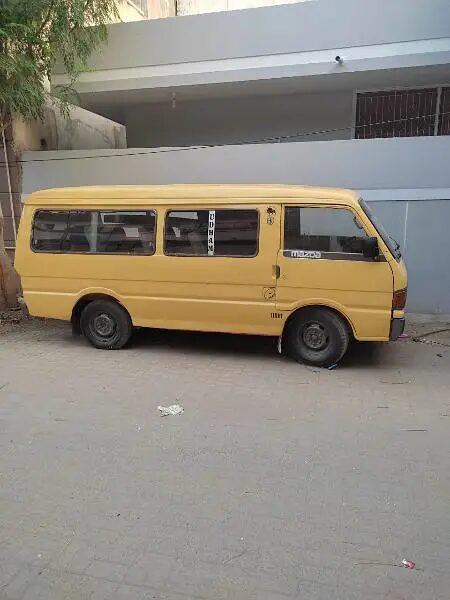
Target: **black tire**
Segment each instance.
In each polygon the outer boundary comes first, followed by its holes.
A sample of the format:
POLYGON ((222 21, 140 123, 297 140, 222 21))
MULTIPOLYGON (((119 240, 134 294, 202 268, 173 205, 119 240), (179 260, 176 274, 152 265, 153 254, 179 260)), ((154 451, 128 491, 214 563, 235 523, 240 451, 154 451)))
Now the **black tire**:
POLYGON ((119 305, 113 301, 103 300, 94 300, 87 305, 82 312, 80 322, 81 330, 84 335, 94 347, 101 349, 116 350, 123 348, 128 342, 131 336, 133 329, 132 323, 129 314, 119 305))
POLYGON ((350 338, 348 327, 342 318, 332 311, 324 308, 304 309, 293 317, 287 326, 286 337, 288 353, 297 361, 317 366, 328 367, 339 362, 346 352, 350 338))

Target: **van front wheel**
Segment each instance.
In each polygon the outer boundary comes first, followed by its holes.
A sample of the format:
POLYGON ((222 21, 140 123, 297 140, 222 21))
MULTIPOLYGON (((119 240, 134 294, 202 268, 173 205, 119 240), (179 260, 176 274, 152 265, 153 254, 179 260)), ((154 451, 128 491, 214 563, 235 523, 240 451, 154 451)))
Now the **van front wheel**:
POLYGON ((127 344, 131 336, 133 327, 131 320, 127 312, 119 305, 111 301, 105 300, 94 300, 87 305, 82 312, 80 322, 82 332, 92 345, 100 349, 108 349, 113 350, 120 349, 127 344))
POLYGON ((294 316, 287 326, 287 345, 289 353, 295 360, 313 365, 327 367, 337 363, 344 355, 348 347, 350 335, 346 323, 335 313, 324 308, 306 309, 294 316))

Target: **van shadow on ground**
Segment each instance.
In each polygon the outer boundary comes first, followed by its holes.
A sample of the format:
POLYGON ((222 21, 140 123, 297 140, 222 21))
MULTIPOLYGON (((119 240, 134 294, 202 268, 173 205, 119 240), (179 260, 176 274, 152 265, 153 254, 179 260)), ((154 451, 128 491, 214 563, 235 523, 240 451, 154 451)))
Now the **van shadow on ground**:
MULTIPOLYGON (((134 333, 131 343, 132 348, 157 347, 161 349, 182 351, 188 354, 211 354, 227 356, 258 357, 279 357, 277 349, 277 338, 273 337, 217 333, 190 332, 173 330, 139 329, 134 333)), ((387 357, 383 361, 383 356, 387 348, 387 344, 374 343, 352 342, 340 365, 354 367, 376 365, 388 361, 387 357)), ((283 356, 287 360, 292 360, 288 357, 283 356)))

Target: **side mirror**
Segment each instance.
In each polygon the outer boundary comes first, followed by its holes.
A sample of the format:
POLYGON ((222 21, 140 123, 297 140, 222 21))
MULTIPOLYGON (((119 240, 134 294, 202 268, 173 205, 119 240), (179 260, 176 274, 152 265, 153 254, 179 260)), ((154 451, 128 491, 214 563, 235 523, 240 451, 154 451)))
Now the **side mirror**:
POLYGON ((369 237, 363 239, 363 256, 367 258, 375 259, 379 254, 378 241, 376 237, 369 237))

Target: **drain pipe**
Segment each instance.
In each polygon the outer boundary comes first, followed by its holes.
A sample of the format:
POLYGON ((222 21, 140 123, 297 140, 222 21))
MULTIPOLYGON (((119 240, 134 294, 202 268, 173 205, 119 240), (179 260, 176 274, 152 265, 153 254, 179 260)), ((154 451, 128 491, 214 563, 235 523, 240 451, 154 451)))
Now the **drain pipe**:
MULTIPOLYGON (((5 166, 7 177, 8 189, 10 205, 12 221, 14 236, 14 242, 16 245, 17 237, 17 230, 15 218, 15 213, 14 206, 12 189, 10 173, 10 169, 6 143, 5 132, 3 128, 2 133, 2 140, 5 159, 5 166)), ((15 248, 8 247, 8 249, 14 249, 15 248)))

